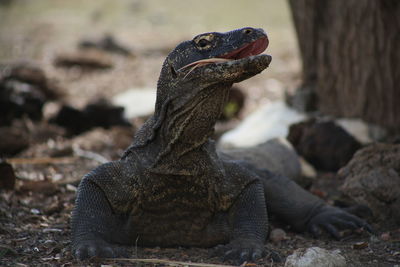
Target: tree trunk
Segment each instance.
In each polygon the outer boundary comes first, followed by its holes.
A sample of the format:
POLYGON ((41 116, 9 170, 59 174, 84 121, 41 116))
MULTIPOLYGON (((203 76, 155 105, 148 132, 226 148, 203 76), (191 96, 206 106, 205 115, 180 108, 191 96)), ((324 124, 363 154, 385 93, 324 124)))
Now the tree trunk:
POLYGON ((317 94, 317 109, 326 114, 341 117, 359 117, 369 122, 377 124, 400 134, 400 0, 289 0, 293 18, 298 37, 299 46, 303 62, 303 83, 299 91, 308 89, 317 94))

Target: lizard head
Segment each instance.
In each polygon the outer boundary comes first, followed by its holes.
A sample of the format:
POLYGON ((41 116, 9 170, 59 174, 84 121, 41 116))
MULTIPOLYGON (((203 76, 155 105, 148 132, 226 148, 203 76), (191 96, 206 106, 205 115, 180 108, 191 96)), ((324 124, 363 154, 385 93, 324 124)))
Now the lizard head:
POLYGON ((183 42, 176 47, 167 57, 163 65, 158 83, 157 96, 158 105, 162 103, 169 97, 176 98, 184 97, 188 99, 195 97, 198 93, 206 88, 231 85, 249 78, 259 73, 268 67, 272 56, 260 54, 267 48, 269 42, 266 33, 261 29, 247 27, 224 33, 214 32, 205 33, 195 36, 192 40, 183 42))
POLYGON ((197 35, 191 40, 182 42, 168 55, 163 64, 157 86, 157 96, 155 113, 140 130, 135 139, 135 146, 142 146, 154 139, 157 133, 168 142, 172 143, 176 142, 200 144, 206 140, 213 130, 214 125, 221 113, 233 83, 240 82, 257 74, 266 69, 271 61, 271 56, 261 54, 267 47, 269 42, 267 36, 263 30, 248 27, 224 33, 213 32, 197 35))

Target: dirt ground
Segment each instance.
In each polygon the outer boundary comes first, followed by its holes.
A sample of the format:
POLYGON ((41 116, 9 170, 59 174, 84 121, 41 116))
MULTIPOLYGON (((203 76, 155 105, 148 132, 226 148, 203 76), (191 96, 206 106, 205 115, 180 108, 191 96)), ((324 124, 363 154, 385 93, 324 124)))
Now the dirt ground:
MULTIPOLYGON (((170 50, 179 42, 200 33, 210 31, 224 31, 245 26, 265 27, 269 35, 270 45, 267 52, 273 56, 271 67, 262 74, 244 82, 240 86, 246 95, 246 103, 239 120, 262 104, 284 97, 285 93, 293 91, 299 82, 301 64, 299 60, 296 43, 287 5, 281 0, 232 2, 228 0, 220 1, 170 1, 167 6, 164 1, 117 0, 113 1, 10 0, 0 4, 0 66, 2 71, 16 62, 28 62, 43 69, 47 77, 54 81, 63 97, 45 105, 45 121, 51 114, 54 106, 69 104, 79 108, 94 99, 101 97, 109 98, 129 88, 155 88, 162 61, 170 50), (79 67, 67 68, 56 67, 54 61, 61 54, 78 52, 77 44, 82 39, 101 39, 105 34, 110 34, 132 51, 132 56, 103 53, 112 64, 113 68, 106 70, 86 71, 79 67)), ((211 257, 208 249, 190 248, 130 248, 131 260, 99 260, 92 262, 77 262, 70 254, 70 215, 74 204, 76 189, 82 176, 105 160, 117 159, 129 144, 135 131, 143 122, 143 118, 132 119, 133 127, 113 127, 109 129, 96 128, 74 137, 52 132, 47 139, 37 138, 37 133, 50 132, 47 122, 35 123, 25 119, 20 121, 30 134, 29 148, 6 160, 13 165, 17 179, 14 190, 0 190, 0 266, 208 266, 205 264, 228 265, 216 257, 211 257)), ((266 247, 279 253, 284 259, 296 249, 315 246, 330 249, 339 249, 350 266, 400 266, 400 229, 398 225, 374 221, 368 218, 377 232, 375 236, 364 232, 353 233, 344 231, 343 241, 337 241, 325 236, 317 240, 308 235, 296 233, 272 220, 271 230, 281 227, 287 235, 281 240, 268 242, 266 247)), ((336 189, 340 181, 332 174, 320 174, 318 180, 312 187, 313 192, 322 192, 325 199, 331 202, 338 193, 336 189)), ((284 266, 267 254, 256 266, 284 266)))

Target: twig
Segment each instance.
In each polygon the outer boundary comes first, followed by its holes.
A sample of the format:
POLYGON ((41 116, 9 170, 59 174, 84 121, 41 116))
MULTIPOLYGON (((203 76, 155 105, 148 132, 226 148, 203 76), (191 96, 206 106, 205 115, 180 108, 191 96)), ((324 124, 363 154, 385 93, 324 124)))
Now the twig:
POLYGON ((39 157, 35 158, 7 158, 6 161, 7 162, 11 164, 61 164, 59 163, 66 164, 71 163, 77 160, 77 158, 75 157, 39 157))
POLYGON ((179 261, 175 261, 159 259, 141 259, 121 258, 117 258, 115 259, 108 259, 106 260, 122 261, 139 262, 146 263, 165 264, 171 266, 190 266, 209 267, 235 267, 237 266, 227 265, 212 264, 202 263, 185 262, 179 261))
POLYGON ((74 154, 80 157, 81 157, 97 161, 100 163, 106 163, 110 161, 110 160, 97 153, 90 151, 83 150, 77 146, 73 146, 73 150, 74 154))

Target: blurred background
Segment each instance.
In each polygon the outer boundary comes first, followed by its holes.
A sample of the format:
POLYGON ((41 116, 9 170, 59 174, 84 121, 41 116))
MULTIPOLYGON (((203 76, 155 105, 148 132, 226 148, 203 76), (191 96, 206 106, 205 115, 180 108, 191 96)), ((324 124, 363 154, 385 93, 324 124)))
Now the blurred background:
POLYGON ((161 65, 167 53, 181 41, 189 39, 200 33, 211 31, 226 31, 247 26, 264 28, 269 35, 270 43, 266 53, 273 55, 273 61, 269 69, 260 75, 243 83, 242 87, 248 96, 248 109, 253 110, 260 102, 282 98, 285 89, 292 89, 298 81, 300 66, 295 35, 287 2, 279 0, 221 1, 164 1, 118 0, 114 1, 100 0, 77 1, 45 0, 30 1, 24 0, 2 0, 0 8, 0 61, 2 65, 18 61, 34 61, 40 64, 48 76, 54 78, 65 91, 65 101, 78 106, 83 105, 91 98, 100 94, 108 98, 131 87, 155 87, 161 65), (113 56, 112 61, 113 67, 107 71, 82 75, 77 71, 58 69, 53 65, 56 58, 62 54, 75 52, 80 42, 87 40, 100 40, 106 36, 112 36, 116 42, 122 44, 132 52, 132 57, 113 56))
MULTIPOLYGON (((77 188, 82 176, 100 164, 119 158, 130 144, 135 133, 153 111, 157 81, 162 63, 169 52, 179 43, 201 33, 213 31, 223 32, 248 26, 264 28, 271 40, 266 51, 273 59, 268 69, 231 89, 230 98, 216 127, 215 137, 222 145, 241 147, 259 144, 269 140, 278 147, 286 148, 265 154, 285 170, 296 169, 295 181, 315 195, 344 207, 357 203, 368 204, 378 218, 388 225, 380 238, 386 242, 364 242, 368 238, 354 235, 342 243, 301 237, 290 231, 286 234, 272 246, 287 257, 296 248, 315 246, 334 248, 343 251, 351 266, 376 266, 377 262, 400 262, 398 249, 400 237, 399 223, 400 161, 400 100, 399 79, 400 45, 399 0, 334 0, 251 0, 243 1, 221 0, 184 1, 172 0, 0 0, 0 263, 4 255, 8 266, 56 266, 76 263, 71 255, 69 222, 77 188), (356 151, 370 144, 370 148, 353 156, 356 151), (335 173, 351 160, 340 175, 335 173), (292 8, 296 31, 293 24, 289 3, 292 8), (374 146, 376 140, 389 143, 374 146), (395 135, 387 137, 387 128, 395 135), (344 183, 343 194, 337 191, 344 183), (344 195, 357 197, 350 201, 344 195), (294 156, 290 161, 286 153, 294 156)), ((207 251, 198 249, 139 250, 139 258, 161 257, 202 262, 208 260, 207 251)))

